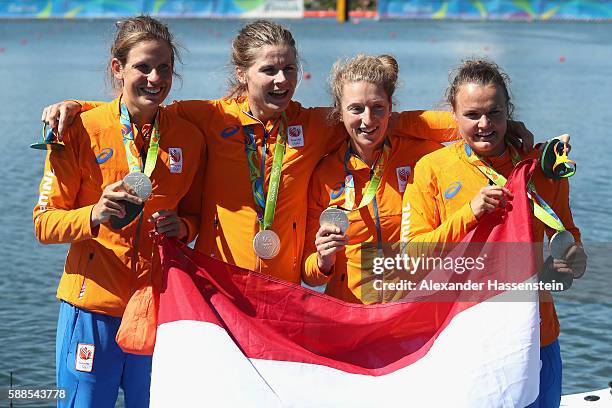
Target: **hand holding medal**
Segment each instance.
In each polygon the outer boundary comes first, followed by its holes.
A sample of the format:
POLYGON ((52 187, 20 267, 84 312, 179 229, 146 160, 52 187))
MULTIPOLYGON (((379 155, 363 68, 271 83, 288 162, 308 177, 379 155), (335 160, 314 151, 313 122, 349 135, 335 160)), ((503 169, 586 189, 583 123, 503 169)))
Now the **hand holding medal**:
POLYGON ((344 249, 348 241, 348 237, 345 233, 349 225, 349 221, 345 212, 337 208, 328 208, 322 212, 319 218, 320 227, 315 238, 315 244, 317 251, 317 261, 319 269, 324 273, 329 273, 335 263, 337 252, 344 249))
POLYGON ((582 246, 576 244, 572 234, 568 231, 559 231, 550 238, 549 247, 551 256, 554 260, 553 267, 556 272, 562 274, 567 274, 572 278, 579 278, 583 276, 586 270, 586 266, 587 256, 582 246))
POLYGON ((149 145, 146 154, 142 154, 143 166, 133 152, 138 150, 135 146, 133 131, 129 113, 125 104, 121 101, 120 112, 121 132, 125 148, 126 156, 130 173, 125 176, 121 184, 126 191, 137 198, 137 200, 123 200, 119 203, 123 210, 123 216, 112 215, 110 218, 110 224, 113 229, 120 229, 131 223, 142 211, 144 207, 144 202, 148 199, 152 192, 152 185, 150 177, 156 165, 160 140, 161 136, 158 127, 158 116, 156 115, 153 124, 153 129, 149 145))
POLYGON ((586 270, 586 264, 587 256, 582 246, 576 244, 572 234, 568 230, 563 230, 555 233, 551 238, 549 242, 549 247, 551 255, 546 261, 540 276, 540 280, 544 282, 550 282, 555 281, 563 284, 563 290, 569 289, 572 285, 574 278, 579 278, 583 276, 586 270))
POLYGON ((144 173, 138 172, 132 172, 124 177, 122 184, 126 192, 140 199, 140 203, 128 200, 121 200, 120 204, 124 207, 124 217, 110 216, 110 222, 112 229, 121 229, 129 224, 140 214, 144 207, 144 202, 150 197, 152 190, 152 185, 150 180, 144 173))
POLYGON ((127 215, 127 206, 134 207, 142 207, 144 205, 142 199, 132 192, 125 188, 124 181, 120 180, 105 187, 98 202, 94 206, 91 213, 91 219, 92 227, 95 227, 110 220, 113 225, 113 219, 124 220, 127 215))

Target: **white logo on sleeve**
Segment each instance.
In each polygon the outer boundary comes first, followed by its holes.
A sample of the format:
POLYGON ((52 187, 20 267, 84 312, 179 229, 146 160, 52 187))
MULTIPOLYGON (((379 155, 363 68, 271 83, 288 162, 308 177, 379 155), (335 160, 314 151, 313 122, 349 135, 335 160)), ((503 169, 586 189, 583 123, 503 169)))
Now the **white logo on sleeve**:
POLYGON ((288 145, 293 148, 300 147, 304 147, 304 140, 303 129, 301 125, 295 125, 293 126, 289 126, 287 130, 288 138, 288 145))
POLYGON ((47 210, 47 208, 49 201, 49 197, 52 191, 53 186, 53 182, 55 178, 55 174, 51 171, 47 171, 44 175, 41 185, 38 203, 38 211, 42 213, 47 210))
POLYGON ((93 368, 94 355, 95 351, 95 346, 92 344, 88 344, 78 343, 77 348, 75 367, 77 371, 87 372, 91 372, 93 368))
POLYGON ((399 190, 402 194, 405 190, 411 173, 411 166, 405 166, 401 167, 396 167, 396 172, 398 183, 399 190))
POLYGON ((181 148, 174 147, 168 149, 169 160, 170 170, 171 173, 182 173, 183 165, 183 156, 181 148))

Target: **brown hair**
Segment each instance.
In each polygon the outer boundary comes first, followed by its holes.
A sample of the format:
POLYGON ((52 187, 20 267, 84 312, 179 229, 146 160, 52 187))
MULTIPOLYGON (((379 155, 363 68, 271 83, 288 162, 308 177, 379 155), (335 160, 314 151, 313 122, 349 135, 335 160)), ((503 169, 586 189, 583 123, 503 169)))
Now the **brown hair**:
POLYGON ((459 88, 463 85, 472 83, 485 86, 493 84, 498 86, 503 90, 506 102, 508 119, 511 119, 514 109, 514 105, 512 104, 508 88, 510 81, 509 76, 496 64, 490 61, 479 59, 466 60, 455 70, 451 74, 449 78, 450 84, 445 93, 446 99, 454 111, 456 104, 456 100, 459 88))
POLYGON ((343 88, 346 83, 351 83, 363 81, 382 87, 391 101, 397 85, 399 71, 399 67, 397 62, 393 56, 387 55, 371 56, 360 54, 353 58, 338 61, 333 65, 329 82, 333 99, 333 108, 330 114, 331 121, 339 121, 341 114, 341 101, 343 94, 343 88))
MULTIPOLYGON (((232 42, 231 61, 231 65, 245 70, 252 66, 258 54, 259 49, 267 45, 285 45, 291 47, 295 54, 296 60, 298 60, 298 54, 295 41, 290 31, 282 25, 266 20, 256 20, 256 21, 246 24, 239 32, 232 42)), ((239 82, 234 73, 229 81, 229 85, 228 98, 239 96, 246 93, 246 85, 239 82)))
MULTIPOLYGON (((111 58, 117 58, 123 67, 126 64, 129 53, 133 47, 142 42, 149 41, 158 41, 166 43, 171 51, 171 58, 173 75, 178 76, 174 68, 175 59, 180 62, 181 60, 177 45, 173 36, 165 24, 149 16, 142 15, 121 20, 116 23, 117 31, 111 49, 111 58)), ((113 88, 117 89, 121 87, 121 83, 114 76, 109 64, 110 78, 113 88)))

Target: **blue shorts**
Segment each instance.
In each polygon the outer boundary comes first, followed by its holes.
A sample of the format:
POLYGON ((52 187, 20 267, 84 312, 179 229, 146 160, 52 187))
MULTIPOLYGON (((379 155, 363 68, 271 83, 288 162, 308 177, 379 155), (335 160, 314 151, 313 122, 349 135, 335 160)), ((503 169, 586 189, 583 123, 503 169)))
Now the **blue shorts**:
POLYGON ((58 407, 82 408, 91 407, 106 407, 113 408, 117 399, 119 387, 123 388, 125 399, 125 408, 148 407, 151 369, 151 356, 143 356, 124 353, 114 340, 122 318, 91 312, 61 301, 56 338, 56 378, 58 387, 67 389, 67 398, 58 402, 58 407))
POLYGON ((540 374, 540 385, 538 399, 526 408, 559 408, 561 399, 562 385, 562 364, 559 344, 558 339, 552 343, 540 349, 540 359, 542 363, 540 374))

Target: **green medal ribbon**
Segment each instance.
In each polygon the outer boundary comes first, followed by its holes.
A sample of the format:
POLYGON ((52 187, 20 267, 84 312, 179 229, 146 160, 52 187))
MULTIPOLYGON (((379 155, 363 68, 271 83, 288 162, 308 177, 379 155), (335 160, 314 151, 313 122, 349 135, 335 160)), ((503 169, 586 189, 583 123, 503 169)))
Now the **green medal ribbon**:
POLYGON ((390 155, 391 151, 390 145, 387 138, 383 146, 383 150, 378 159, 375 165, 371 170, 370 180, 369 180, 364 193, 357 208, 355 208, 355 192, 354 179, 351 171, 348 166, 348 164, 352 150, 349 142, 344 159, 345 178, 344 185, 344 197, 345 199, 344 206, 335 206, 335 208, 342 210, 346 212, 356 211, 366 206, 371 202, 373 203, 377 240, 377 247, 378 255, 382 257, 382 233, 377 201, 375 197, 377 190, 381 183, 386 164, 390 155))
POLYGON ((363 196, 357 208, 354 208, 355 204, 355 189, 353 176, 351 171, 348 167, 348 163, 351 154, 350 141, 345 155, 344 164, 345 173, 344 192, 345 199, 344 208, 338 207, 339 208, 346 211, 356 211, 369 204, 375 196, 377 190, 381 183, 382 177, 386 163, 390 154, 390 146, 387 140, 385 140, 382 153, 379 157, 372 171, 371 176, 363 196))
MULTIPOLYGON (((528 189, 527 194, 533 204, 534 210, 534 214, 538 219, 551 228, 558 231, 565 231, 565 228, 559 218, 548 204, 537 194, 533 182, 530 180, 528 184, 528 189)), ((464 143, 464 149, 469 162, 476 167, 490 180, 498 186, 505 186, 507 179, 485 163, 471 148, 467 143, 464 143)), ((509 145, 512 155, 512 162, 514 166, 522 159, 514 147, 509 145)))
POLYGON ((131 121, 128 110, 125 103, 121 102, 120 107, 120 118, 121 130, 128 163, 129 172, 141 172, 150 177, 155 167, 157 159, 160 140, 161 136, 158 127, 159 110, 156 115, 153 126, 153 130, 146 156, 144 170, 139 159, 134 153, 138 154, 138 150, 135 144, 131 121))
POLYGON ((255 165, 257 153, 257 148, 254 136, 253 129, 249 126, 245 126, 245 148, 250 177, 255 205, 256 205, 260 230, 265 230, 270 228, 273 222, 282 172, 282 163, 285 153, 287 134, 287 118, 285 112, 282 112, 280 121, 278 135, 275 147, 267 195, 263 193, 263 184, 265 177, 265 161, 267 138, 267 132, 262 147, 261 170, 255 165))

